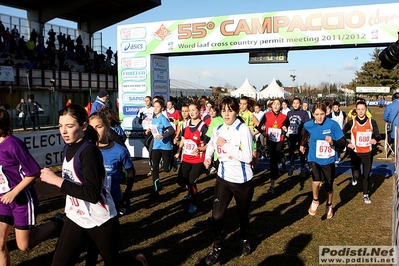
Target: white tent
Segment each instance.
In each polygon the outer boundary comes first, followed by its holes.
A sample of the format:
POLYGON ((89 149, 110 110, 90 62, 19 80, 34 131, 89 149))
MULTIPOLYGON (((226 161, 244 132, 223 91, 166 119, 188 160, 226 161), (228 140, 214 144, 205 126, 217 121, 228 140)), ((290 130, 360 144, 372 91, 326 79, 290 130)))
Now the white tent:
POLYGON ((257 97, 257 92, 253 86, 252 86, 248 80, 248 78, 246 78, 243 84, 236 90, 230 93, 232 97, 238 97, 245 96, 255 98, 257 97))
POLYGON ((290 93, 286 91, 278 85, 274 77, 272 81, 264 90, 263 90, 259 92, 259 98, 280 98, 290 94, 290 93))
POLYGON ((209 88, 186 80, 176 79, 170 79, 170 96, 176 97, 185 96, 203 96, 212 95, 212 89, 209 88))

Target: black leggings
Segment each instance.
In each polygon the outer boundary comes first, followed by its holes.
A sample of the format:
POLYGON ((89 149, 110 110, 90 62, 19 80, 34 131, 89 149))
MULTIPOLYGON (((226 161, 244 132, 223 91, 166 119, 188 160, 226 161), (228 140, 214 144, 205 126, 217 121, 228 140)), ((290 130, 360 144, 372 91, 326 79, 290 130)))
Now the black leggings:
POLYGON ((38 113, 32 113, 31 115, 32 127, 34 131, 36 128, 37 127, 40 131, 39 115, 38 113))
POLYGON ((254 184, 252 180, 244 183, 234 183, 226 181, 217 176, 214 192, 214 197, 212 217, 212 222, 214 238, 214 247, 221 247, 223 226, 226 212, 233 196, 236 202, 237 213, 239 218, 241 240, 248 240, 250 203, 251 204, 254 192, 254 184))
POLYGON ((359 179, 361 176, 361 165, 363 165, 363 193, 368 195, 370 184, 369 185, 371 170, 373 161, 373 157, 372 152, 365 153, 361 153, 351 152, 351 163, 352 175, 355 179, 359 179))
POLYGON ((155 192, 159 190, 159 164, 162 156, 163 158, 163 167, 165 172, 170 172, 171 168, 170 169, 170 164, 172 157, 172 150, 153 149, 151 152, 151 162, 153 170, 152 171, 152 176, 154 188, 155 192))
POLYGON ((181 170, 181 174, 185 181, 184 181, 188 188, 188 190, 191 196, 191 203, 196 204, 197 202, 197 188, 196 183, 199 177, 202 173, 205 168, 203 163, 191 164, 193 163, 182 162, 181 167, 180 165, 181 170))
POLYGON ((267 143, 270 156, 270 177, 272 180, 276 180, 279 176, 279 174, 278 163, 281 162, 284 156, 283 150, 283 146, 284 142, 283 141, 277 142, 275 142, 268 140, 267 143))
POLYGON ((75 265, 86 244, 87 239, 90 238, 96 245, 106 265, 118 265, 118 260, 119 226, 119 222, 117 216, 100 225, 93 228, 87 229, 81 227, 68 218, 65 218, 65 222, 60 236, 57 245, 53 258, 52 265, 55 266, 70 266, 75 265))
MULTIPOLYGON (((295 156, 294 154, 295 150, 299 150, 299 144, 302 136, 298 134, 292 134, 294 135, 289 135, 288 140, 289 152, 289 156, 291 167, 295 166, 294 165, 295 156)), ((301 152, 299 151, 299 153, 301 168, 304 168, 305 164, 305 155, 301 152)))

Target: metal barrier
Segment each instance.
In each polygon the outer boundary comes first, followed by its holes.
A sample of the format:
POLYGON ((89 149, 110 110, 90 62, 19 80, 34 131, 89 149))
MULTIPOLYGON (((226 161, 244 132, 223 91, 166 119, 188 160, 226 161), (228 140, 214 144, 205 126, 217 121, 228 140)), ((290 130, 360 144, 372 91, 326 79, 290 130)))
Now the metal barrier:
POLYGON ((385 123, 385 137, 384 144, 385 158, 387 158, 392 155, 393 156, 395 156, 395 153, 393 147, 392 149, 392 144, 395 144, 393 143, 389 143, 389 133, 387 129, 387 127, 388 123, 385 123))
MULTIPOLYGON (((15 109, 21 98, 26 99, 31 96, 43 106, 44 112, 40 114, 40 126, 53 126, 57 124, 55 116, 64 105, 67 99, 71 98, 73 102, 86 106, 89 101, 94 101, 100 88, 109 91, 111 107, 115 104, 118 97, 117 84, 117 76, 111 74, 107 75, 103 74, 53 70, 30 69, 20 68, 13 68, 14 81, 0 81, 0 99, 3 103, 8 105, 13 121, 14 128, 19 128, 18 118, 15 109)), ((27 121, 27 125, 30 129, 31 124, 28 116, 27 121)))
POLYGON ((69 71, 49 70, 35 69, 15 68, 15 83, 4 83, 3 86, 12 86, 18 88, 26 88, 32 90, 46 88, 50 88, 54 85, 55 90, 83 90, 96 89, 117 90, 117 76, 112 74, 106 75, 107 74, 89 73, 77 72, 69 71), (55 84, 52 84, 51 79, 55 79, 55 84))
MULTIPOLYGON (((393 245, 398 247, 399 243, 399 212, 399 178, 398 174, 399 164, 399 153, 395 152, 395 175, 394 173, 395 179, 395 185, 394 194, 395 200, 393 214, 393 245)), ((395 127, 395 130, 394 151, 398 151, 397 150, 399 145, 398 135, 399 137, 399 127, 395 127)))

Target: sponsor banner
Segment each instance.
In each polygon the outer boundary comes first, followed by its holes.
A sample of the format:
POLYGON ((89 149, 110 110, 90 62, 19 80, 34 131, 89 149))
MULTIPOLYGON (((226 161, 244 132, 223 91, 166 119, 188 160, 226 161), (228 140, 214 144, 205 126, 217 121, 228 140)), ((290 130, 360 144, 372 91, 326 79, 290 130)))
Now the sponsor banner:
POLYGON ((125 133, 127 137, 132 138, 143 138, 143 140, 146 136, 145 133, 143 129, 140 129, 136 130, 126 130, 125 133))
POLYGON ((142 107, 132 106, 125 106, 127 105, 123 106, 123 114, 126 115, 130 115, 135 116, 137 115, 139 110, 142 107))
POLYGON ((319 246, 319 264, 339 264, 343 265, 348 264, 364 264, 368 265, 381 264, 396 264, 397 254, 397 246, 319 246))
POLYGON ((133 28, 125 28, 122 26, 120 30, 120 39, 123 40, 129 40, 140 39, 144 39, 146 36, 146 32, 147 32, 145 27, 136 27, 132 29, 133 28))
MULTIPOLYGON (((128 137, 125 143, 131 156, 131 157, 142 158, 149 158, 149 154, 147 148, 145 148, 144 143, 144 138, 138 138, 130 136, 131 137, 128 137)), ((135 133, 137 132, 132 132, 135 133)))
POLYGON ((168 92, 168 88, 169 88, 167 83, 154 83, 153 90, 155 94, 163 93, 167 93, 168 92))
POLYGON ((168 59, 166 58, 161 58, 157 57, 153 59, 153 64, 154 68, 162 70, 167 70, 168 68, 168 59))
POLYGON ((121 43, 121 48, 123 53, 133 53, 142 52, 147 50, 147 46, 146 48, 147 43, 144 41, 125 41, 121 43))
POLYGON ((11 66, 0 66, 0 81, 13 82, 14 82, 14 74, 13 67, 11 66))
POLYGON ((60 134, 58 130, 52 130, 48 131, 29 132, 17 134, 13 135, 19 138, 25 143, 31 154, 35 159, 41 167, 45 167, 54 166, 62 164, 62 160, 63 150, 65 143, 60 134))
POLYGON ((136 69, 142 69, 147 67, 147 61, 146 57, 137 57, 133 58, 127 57, 125 57, 121 59, 121 68, 123 69, 127 69, 131 68, 136 69))
POLYGON ((127 80, 142 81, 146 79, 147 77, 147 73, 146 69, 142 69, 140 70, 129 70, 131 71, 123 70, 122 73, 122 77, 124 81, 127 80))
POLYGON ((356 87, 356 93, 390 93, 390 87, 356 87))
POLYGON ((153 75, 153 79, 156 81, 167 81, 169 77, 168 74, 170 74, 166 71, 160 70, 155 70, 153 75))
POLYGON ((132 80, 136 81, 145 80, 147 75, 147 71, 145 70, 140 70, 128 69, 124 69, 126 70, 122 70, 122 77, 124 81, 128 80, 132 80))
POLYGON ((146 82, 139 82, 129 81, 125 81, 121 84, 121 88, 123 92, 131 92, 140 93, 144 93, 147 91, 147 87, 146 82))
MULTIPOLYGON (((379 106, 380 102, 379 100, 369 100, 371 101, 366 101, 366 104, 369 106, 379 106)), ((392 103, 392 101, 384 101, 384 106, 386 106, 392 103)))
POLYGON ((399 22, 399 4, 388 4, 356 6, 303 10, 269 12, 261 13, 200 18, 119 26, 121 43, 118 50, 122 53, 131 53, 144 54, 194 52, 224 50, 256 49, 297 47, 370 44, 375 43, 390 43, 396 41, 399 22), (122 34, 127 31, 140 32, 129 39, 129 34, 122 34), (146 44, 141 41, 145 39, 146 44))
POLYGON ((122 103, 128 105, 142 106, 144 102, 146 95, 147 94, 145 94, 125 93, 123 94, 122 95, 122 103))

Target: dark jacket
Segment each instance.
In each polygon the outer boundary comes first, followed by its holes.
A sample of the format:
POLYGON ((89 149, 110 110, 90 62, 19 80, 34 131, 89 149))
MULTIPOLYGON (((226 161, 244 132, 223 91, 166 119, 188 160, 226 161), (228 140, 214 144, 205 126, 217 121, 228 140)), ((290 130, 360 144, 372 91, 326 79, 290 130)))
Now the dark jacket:
POLYGON ((17 107, 16 105, 17 115, 19 115, 22 111, 26 116, 27 112, 27 106, 25 102, 24 103, 20 102, 21 103, 18 103, 17 107))
POLYGON ((35 101, 30 101, 32 102, 28 102, 28 106, 29 114, 38 114, 39 112, 40 111, 37 109, 42 107, 39 103, 35 101))

